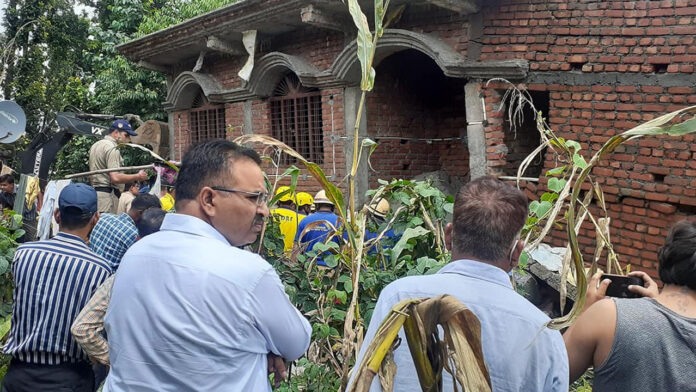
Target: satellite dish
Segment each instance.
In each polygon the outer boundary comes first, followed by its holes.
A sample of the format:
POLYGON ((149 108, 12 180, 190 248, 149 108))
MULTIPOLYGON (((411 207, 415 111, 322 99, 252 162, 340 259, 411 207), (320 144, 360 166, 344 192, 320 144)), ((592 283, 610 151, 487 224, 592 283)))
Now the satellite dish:
POLYGON ((20 106, 13 101, 0 101, 0 143, 8 144, 14 142, 24 134, 26 126, 26 117, 24 112, 20 106))

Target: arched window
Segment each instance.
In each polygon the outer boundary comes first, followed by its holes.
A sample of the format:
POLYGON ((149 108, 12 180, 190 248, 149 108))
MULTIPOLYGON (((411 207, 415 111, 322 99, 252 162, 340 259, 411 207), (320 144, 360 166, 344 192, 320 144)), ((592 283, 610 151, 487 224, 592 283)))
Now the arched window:
MULTIPOLYGON (((324 153, 322 123, 321 94, 319 90, 304 87, 295 74, 290 73, 283 78, 274 91, 273 96, 269 99, 271 124, 273 137, 283 142, 294 149, 307 159, 316 163, 323 163, 324 153)), ((281 160, 282 165, 293 163, 295 159, 284 154, 281 160)))
POLYGON ((212 139, 226 138, 226 131, 225 112, 224 105, 214 104, 209 103, 201 89, 194 99, 189 114, 189 123, 191 143, 192 144, 212 139))

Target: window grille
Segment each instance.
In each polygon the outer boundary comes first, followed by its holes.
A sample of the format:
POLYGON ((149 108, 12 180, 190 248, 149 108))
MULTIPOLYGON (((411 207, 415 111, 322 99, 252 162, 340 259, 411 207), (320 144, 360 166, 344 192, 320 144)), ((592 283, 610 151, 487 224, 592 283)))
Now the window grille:
MULTIPOLYGON (((303 87, 295 74, 288 74, 278 85, 269 101, 272 133, 273 137, 283 142, 294 149, 308 160, 317 163, 323 163, 324 153, 322 122, 321 97, 320 90, 303 87)), ((283 153, 280 164, 292 164, 297 160, 283 153)))
POLYGON ((189 113, 189 122, 191 145, 200 142, 212 139, 224 139, 226 136, 225 110, 223 105, 216 105, 208 103, 202 92, 193 100, 192 108, 189 113))

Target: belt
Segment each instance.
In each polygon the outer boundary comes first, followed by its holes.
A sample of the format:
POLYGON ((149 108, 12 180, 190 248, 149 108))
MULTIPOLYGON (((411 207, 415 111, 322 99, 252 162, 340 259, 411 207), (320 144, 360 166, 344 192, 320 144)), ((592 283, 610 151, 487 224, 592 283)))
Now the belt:
POLYGON ((111 187, 94 187, 94 189, 98 192, 113 193, 115 192, 115 188, 111 187))

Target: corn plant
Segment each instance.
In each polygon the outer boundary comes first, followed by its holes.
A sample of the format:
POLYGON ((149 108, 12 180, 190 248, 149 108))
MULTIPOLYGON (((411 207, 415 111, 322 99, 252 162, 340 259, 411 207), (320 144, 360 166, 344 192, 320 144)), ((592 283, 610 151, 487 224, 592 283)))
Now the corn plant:
MULTIPOLYGON (((610 234, 610 223, 601 186, 592 178, 591 173, 601 160, 606 158, 619 146, 625 142, 648 136, 682 136, 696 131, 696 106, 691 106, 661 116, 612 137, 587 161, 584 157, 579 143, 559 137, 547 124, 539 111, 536 116, 537 128, 541 135, 541 144, 520 165, 517 176, 518 182, 531 162, 546 149, 550 149, 557 163, 555 168, 548 170, 545 174, 548 178, 547 188, 551 192, 546 192, 539 201, 533 201, 530 205, 530 216, 525 227, 525 236, 527 243, 524 251, 528 253, 537 247, 556 224, 563 221, 568 238, 568 244, 561 271, 561 309, 565 308, 565 300, 567 289, 565 278, 570 272, 576 285, 576 297, 571 312, 550 322, 549 327, 556 329, 562 329, 568 327, 580 313, 584 306, 588 277, 593 275, 597 270, 602 253, 607 250, 606 268, 623 275, 618 255, 613 250, 610 234), (585 264, 577 239, 581 225, 587 220, 591 221, 597 235, 596 249, 589 270, 585 270, 585 264), (588 206, 596 199, 601 216, 595 216, 588 206)), ((509 119, 514 124, 517 113, 521 113, 521 105, 534 106, 528 94, 512 86, 505 94, 514 104, 509 119)))
MULTIPOLYGON (((452 211, 452 200, 426 183, 397 180, 390 183, 383 183, 381 188, 370 194, 373 201, 390 196, 398 207, 391 219, 379 228, 381 234, 374 241, 364 241, 365 229, 369 223, 366 210, 356 208, 356 196, 355 179, 363 152, 367 150, 368 158, 377 145, 368 138, 359 143, 359 127, 367 93, 374 87, 375 72, 372 66, 377 41, 382 35, 387 24, 399 17, 404 8, 400 7, 386 17, 389 1, 375 0, 375 29, 373 34, 356 0, 348 0, 348 8, 358 30, 358 57, 362 70, 360 102, 353 131, 353 152, 351 169, 346 179, 348 192, 346 200, 336 185, 329 181, 321 168, 278 140, 262 135, 243 135, 234 140, 240 144, 260 143, 276 169, 274 188, 278 180, 278 159, 272 159, 281 153, 290 155, 314 177, 324 189, 328 198, 334 203, 339 222, 333 241, 316 245, 312 251, 301 250, 289 258, 283 257, 275 265, 286 284, 289 297, 313 322, 313 340, 303 369, 314 374, 317 369, 331 369, 327 374, 338 374, 342 391, 346 387, 350 368, 362 342, 365 317, 369 315, 379 293, 384 285, 406 274, 436 272, 449 257, 444 245, 443 219, 452 211), (386 251, 370 252, 370 248, 379 244, 386 230, 401 223, 398 219, 407 220, 400 240, 386 251), (312 260, 320 252, 329 268, 318 267, 312 260), (432 252, 416 256, 419 247, 424 244, 432 252), (378 259, 386 253, 389 257, 389 266, 384 258, 378 259)), ((421 372, 437 377, 442 369, 433 368, 431 364, 416 360, 421 372)), ((472 334, 467 334, 464 343, 460 337, 452 343, 463 350, 463 344, 479 346, 472 334)), ((482 352, 474 353, 476 361, 484 368, 482 352)), ((414 342, 415 352, 425 349, 424 342, 414 342)), ((414 319, 408 319, 412 337, 416 328, 414 319)), ((487 381, 477 378, 476 385, 491 384, 487 381)), ((312 382, 303 378, 300 384, 309 386, 312 382)), ((332 377, 325 378, 326 384, 333 385, 332 377)), ((283 386, 288 390, 294 390, 292 384, 283 386)), ((424 379, 426 383, 432 384, 433 379, 424 379)))

